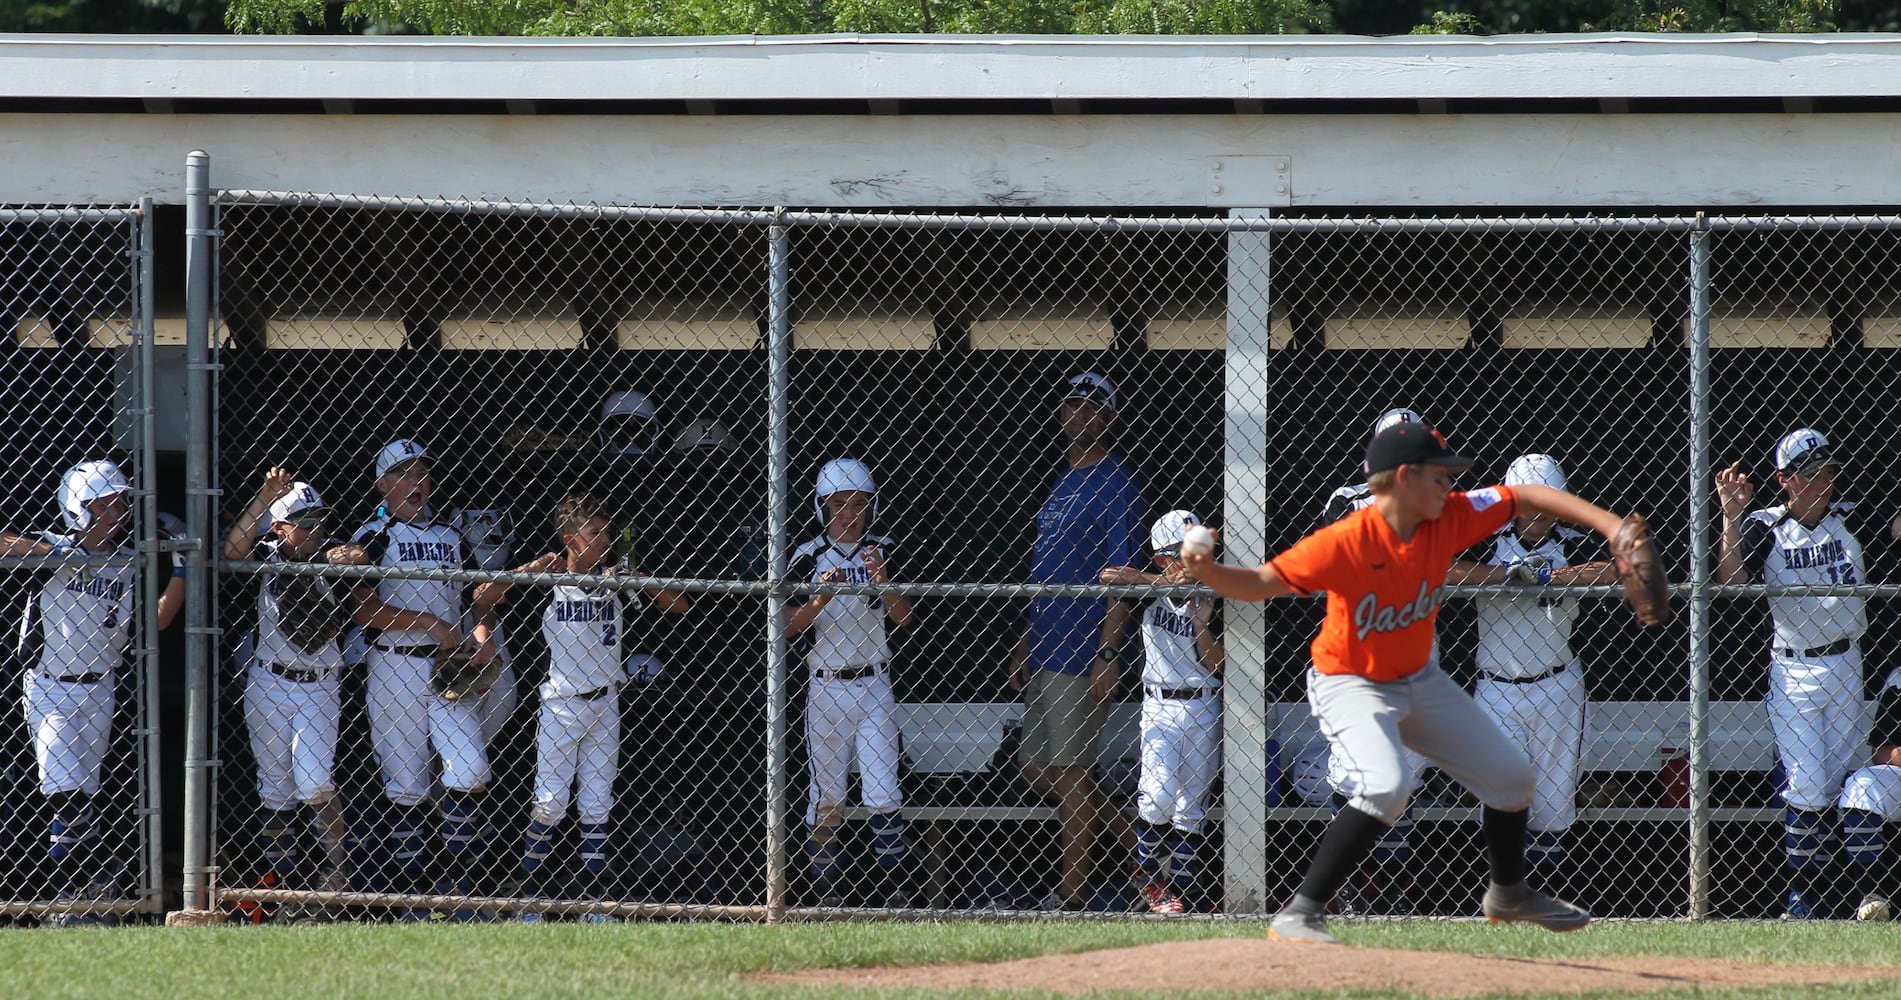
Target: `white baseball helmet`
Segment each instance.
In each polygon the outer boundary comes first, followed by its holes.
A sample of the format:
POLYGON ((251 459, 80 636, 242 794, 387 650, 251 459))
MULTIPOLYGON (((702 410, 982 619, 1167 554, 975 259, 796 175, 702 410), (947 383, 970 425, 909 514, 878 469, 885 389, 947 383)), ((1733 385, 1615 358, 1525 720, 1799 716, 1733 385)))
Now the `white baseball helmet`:
POLYGON ((1329 744, 1323 740, 1302 745, 1296 752, 1288 769, 1289 777, 1294 794, 1304 803, 1316 806, 1328 804, 1334 791, 1328 777, 1331 753, 1329 744))
POLYGON ((1559 490, 1567 490, 1565 473, 1558 461, 1553 456, 1535 453, 1519 456, 1507 466, 1503 483, 1508 486, 1540 485, 1559 490))
POLYGON ((604 453, 630 457, 640 456, 658 449, 661 443, 661 429, 657 416, 657 408, 650 396, 637 390, 621 390, 608 395, 602 403, 599 442, 604 453))
POLYGON ((1376 437, 1381 432, 1392 426, 1411 423, 1424 423, 1423 419, 1416 411, 1402 407, 1385 410, 1373 424, 1372 435, 1376 437))
POLYGON ((1151 544, 1152 552, 1159 555, 1174 555, 1178 553, 1188 528, 1203 523, 1193 512, 1183 509, 1170 511, 1154 522, 1151 529, 1151 544))
POLYGON ((58 491, 58 504, 64 521, 73 531, 83 531, 91 525, 93 518, 87 505, 96 499, 132 491, 132 486, 117 464, 108 459, 81 463, 69 469, 62 475, 58 491))
POLYGON ((872 472, 866 464, 856 459, 841 458, 829 461, 821 468, 816 478, 814 505, 815 515, 822 525, 826 520, 823 505, 825 498, 834 493, 850 491, 866 493, 873 497, 873 518, 877 515, 877 491, 872 472))
POLYGON ((517 537, 509 509, 498 508, 464 508, 454 511, 450 518, 451 523, 463 536, 479 566, 486 571, 507 569, 517 537))

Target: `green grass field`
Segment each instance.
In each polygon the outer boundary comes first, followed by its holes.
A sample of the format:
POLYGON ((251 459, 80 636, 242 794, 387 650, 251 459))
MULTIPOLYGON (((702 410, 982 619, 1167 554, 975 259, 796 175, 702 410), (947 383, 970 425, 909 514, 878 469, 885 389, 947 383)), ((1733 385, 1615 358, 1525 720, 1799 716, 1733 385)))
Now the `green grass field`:
MULTIPOLYGON (((395 925, 37 930, 0 931, 0 981, 8 998, 238 997, 255 1000, 321 997, 511 998, 702 997, 770 998, 892 995, 856 990, 801 990, 746 982, 748 973, 813 968, 994 960, 1202 937, 1259 935, 1260 923, 958 923, 937 924, 815 924, 772 926, 697 924, 415 926, 395 925)), ((1528 957, 1672 955, 1797 964, 1901 965, 1901 936, 1892 925, 1731 923, 1706 925, 1604 922, 1580 933, 1560 936, 1525 927, 1500 928, 1473 922, 1416 922, 1335 926, 1348 944, 1528 957)), ((1899 987, 1891 983, 1856 987, 1647 994, 1656 997, 1893 997, 1899 987)), ((1038 996, 1034 993, 982 993, 986 996, 1038 996)), ((905 993, 939 998, 949 993, 905 993)))

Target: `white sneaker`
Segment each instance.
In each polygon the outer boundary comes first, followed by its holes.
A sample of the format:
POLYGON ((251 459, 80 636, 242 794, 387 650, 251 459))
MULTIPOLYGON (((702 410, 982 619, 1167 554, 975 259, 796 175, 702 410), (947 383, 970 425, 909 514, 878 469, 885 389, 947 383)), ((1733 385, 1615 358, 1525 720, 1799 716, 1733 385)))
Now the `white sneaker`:
POLYGON ((1872 892, 1863 897, 1855 912, 1855 920, 1867 922, 1884 922, 1892 919, 1892 908, 1890 900, 1885 896, 1877 892, 1872 892))
POLYGON ((1489 886, 1482 900, 1482 912, 1492 923, 1530 922, 1555 932, 1577 931, 1590 923, 1590 915, 1582 907, 1550 897, 1521 883, 1511 887, 1489 886))
POLYGON ((1327 932, 1324 915, 1318 914, 1290 913, 1284 912, 1275 915, 1269 925, 1268 936, 1269 941, 1310 944, 1339 944, 1338 940, 1327 932))

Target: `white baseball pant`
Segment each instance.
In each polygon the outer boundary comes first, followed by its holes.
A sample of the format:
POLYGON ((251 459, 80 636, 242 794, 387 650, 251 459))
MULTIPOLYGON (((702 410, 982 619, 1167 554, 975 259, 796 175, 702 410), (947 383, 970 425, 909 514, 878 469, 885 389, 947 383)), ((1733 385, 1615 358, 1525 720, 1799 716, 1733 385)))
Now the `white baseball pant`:
POLYGON ((1887 765, 1871 765, 1855 771, 1844 784, 1838 803, 1840 808, 1876 813, 1889 823, 1901 822, 1901 766, 1887 765))
POLYGON ((1204 824, 1210 786, 1220 766, 1222 702, 1218 692, 1195 700, 1162 699, 1151 695, 1143 699, 1140 720, 1140 774, 1138 782, 1137 813, 1144 822, 1170 826, 1188 833, 1201 833, 1204 824))
POLYGON ((1351 777, 1348 805, 1391 824, 1401 819, 1415 780, 1403 750, 1416 750, 1492 808, 1507 812, 1528 809, 1536 782, 1529 760, 1460 687, 1437 666, 1428 666, 1403 679, 1378 683, 1356 675, 1331 675, 1308 669, 1308 698, 1318 727, 1351 777))
POLYGON ((1831 808, 1840 793, 1842 779, 1866 754, 1860 730, 1862 661, 1858 646, 1834 657, 1796 658, 1772 652, 1766 705, 1786 783, 1785 802, 1790 808, 1816 813, 1831 808))
POLYGON ((334 795, 336 789, 333 774, 339 731, 340 702, 339 683, 335 677, 306 682, 295 681, 277 675, 261 662, 254 662, 247 674, 244 708, 251 746, 256 761, 260 802, 266 810, 289 810, 301 802, 317 802, 334 795))
POLYGON ((549 827, 560 824, 566 816, 572 789, 581 824, 603 824, 609 821, 614 801, 614 783, 618 772, 621 729, 618 688, 595 700, 567 697, 544 700, 539 711, 537 737, 537 766, 531 818, 549 827))
POLYGON ((1476 685, 1475 701, 1504 733, 1528 757, 1536 777, 1528 824, 1533 831, 1558 832, 1567 831, 1576 819, 1576 794, 1581 773, 1586 726, 1587 694, 1580 663, 1575 662, 1563 672, 1518 685, 1481 676, 1476 685))
POLYGON ((89 684, 58 680, 44 676, 36 669, 27 670, 24 685, 25 715, 33 736, 40 777, 40 791, 46 795, 77 791, 91 796, 100 792, 102 768, 110 734, 114 703, 115 678, 110 670, 103 679, 89 684))
POLYGON ((373 648, 368 651, 366 705, 373 745, 389 800, 400 806, 417 806, 429 800, 432 782, 431 750, 441 758, 441 784, 448 789, 468 791, 483 789, 491 776, 475 700, 447 701, 429 689, 433 657, 410 655, 373 648))
POLYGON ((881 667, 872 676, 846 681, 814 678, 810 684, 806 715, 806 735, 810 777, 807 824, 819 825, 822 817, 831 822, 844 805, 852 760, 857 760, 864 806, 874 812, 889 812, 903 805, 898 783, 900 736, 895 716, 895 699, 887 672, 881 667))

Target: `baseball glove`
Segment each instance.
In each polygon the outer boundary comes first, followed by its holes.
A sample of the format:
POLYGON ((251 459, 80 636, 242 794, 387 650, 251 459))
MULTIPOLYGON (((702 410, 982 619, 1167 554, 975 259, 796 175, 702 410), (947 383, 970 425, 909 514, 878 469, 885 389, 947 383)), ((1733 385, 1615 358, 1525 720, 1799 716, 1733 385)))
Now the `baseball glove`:
POLYGON ((486 692, 498 679, 501 668, 500 656, 492 658, 486 663, 475 663, 476 646, 463 645, 441 650, 437 655, 432 671, 431 680, 432 689, 445 700, 454 701, 486 692))
POLYGON ((316 576, 282 576, 277 579, 275 586, 279 627, 292 644, 307 653, 316 653, 331 646, 351 622, 351 614, 324 579, 316 576))
POLYGON ((1645 519, 1638 513, 1625 518, 1610 543, 1614 564, 1625 590, 1625 598, 1640 622, 1647 626, 1661 626, 1669 621, 1672 613, 1669 598, 1669 587, 1658 549, 1645 519))

